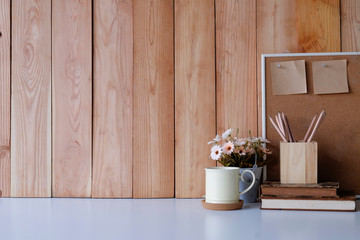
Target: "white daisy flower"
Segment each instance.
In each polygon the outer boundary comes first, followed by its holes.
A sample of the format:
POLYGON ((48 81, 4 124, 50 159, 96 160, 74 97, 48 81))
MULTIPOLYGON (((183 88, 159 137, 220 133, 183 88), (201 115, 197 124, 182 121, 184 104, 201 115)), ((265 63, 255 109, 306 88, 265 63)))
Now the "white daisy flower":
POLYGON ((221 139, 222 138, 218 135, 216 135, 216 136, 213 140, 208 142, 209 146, 211 144, 213 144, 220 141, 221 139))
POLYGON ((221 158, 222 150, 220 146, 216 145, 214 145, 211 149, 211 153, 210 157, 214 160, 219 160, 221 158))
POLYGON ((213 140, 218 142, 219 140, 220 142, 221 138, 219 135, 216 135, 216 136, 213 140))
POLYGON ((238 140, 234 142, 234 145, 237 146, 244 146, 246 143, 246 141, 240 141, 238 140))
POLYGON ((261 142, 266 143, 270 143, 270 141, 264 138, 260 138, 261 142))
POLYGON ((233 142, 230 141, 230 142, 225 143, 223 146, 223 152, 228 155, 229 155, 233 152, 234 148, 234 146, 233 142))
POLYGON ((229 137, 232 132, 234 130, 230 128, 229 129, 225 131, 222 135, 223 140, 224 139, 228 137, 228 135, 229 137))
POLYGON ((239 145, 239 150, 242 152, 246 151, 245 150, 245 148, 242 144, 240 147, 239 145))
POLYGON ((249 138, 249 141, 254 143, 259 141, 261 139, 257 138, 249 138))

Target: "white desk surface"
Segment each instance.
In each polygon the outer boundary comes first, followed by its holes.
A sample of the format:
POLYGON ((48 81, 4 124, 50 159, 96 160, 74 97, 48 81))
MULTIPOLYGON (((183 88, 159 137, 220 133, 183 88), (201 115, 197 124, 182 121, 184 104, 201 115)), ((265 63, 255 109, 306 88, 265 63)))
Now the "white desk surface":
MULTIPOLYGON (((46 199, 40 199, 0 198, 0 240, 15 240, 20 239, 33 240, 55 240, 60 239, 65 240, 76 239, 83 240, 98 239, 102 240, 121 239, 180 239, 184 240, 193 239, 215 239, 219 240, 234 239, 244 239, 248 240, 257 239, 280 239, 289 240, 304 239, 308 240, 317 239, 360 239, 360 212, 334 212, 288 211, 259 210, 260 203, 244 205, 244 209, 233 211, 214 211, 203 209, 199 199, 46 199)), ((358 200, 356 208, 360 209, 360 204, 358 200)))

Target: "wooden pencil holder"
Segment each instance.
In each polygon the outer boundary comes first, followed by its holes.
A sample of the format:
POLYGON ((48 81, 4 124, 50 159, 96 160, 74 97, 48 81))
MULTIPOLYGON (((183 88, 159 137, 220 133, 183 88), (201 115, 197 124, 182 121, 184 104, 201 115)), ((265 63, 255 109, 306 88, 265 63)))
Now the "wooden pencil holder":
POLYGON ((302 184, 313 183, 317 183, 317 179, 318 151, 317 142, 280 142, 280 179, 281 183, 293 183, 302 184))

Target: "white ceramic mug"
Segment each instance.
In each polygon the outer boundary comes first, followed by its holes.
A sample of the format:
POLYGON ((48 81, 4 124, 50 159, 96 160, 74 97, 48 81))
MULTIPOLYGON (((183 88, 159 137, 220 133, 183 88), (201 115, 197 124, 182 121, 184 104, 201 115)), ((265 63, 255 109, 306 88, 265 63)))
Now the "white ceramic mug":
POLYGON ((236 167, 211 167, 209 168, 205 168, 206 178, 206 190, 205 201, 209 203, 234 203, 239 202, 239 196, 245 193, 250 190, 253 186, 256 180, 255 176, 253 172, 249 170, 245 170, 240 176, 239 172, 240 168, 236 167), (244 181, 243 176, 245 172, 249 172, 252 176, 253 179, 251 184, 248 188, 241 192, 239 192, 239 180, 244 181))

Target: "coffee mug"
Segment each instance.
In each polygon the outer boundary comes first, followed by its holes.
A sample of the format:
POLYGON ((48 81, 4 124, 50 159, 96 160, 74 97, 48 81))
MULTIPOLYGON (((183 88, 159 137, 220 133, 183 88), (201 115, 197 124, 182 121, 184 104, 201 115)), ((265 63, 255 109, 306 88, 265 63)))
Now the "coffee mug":
POLYGON ((256 180, 255 176, 253 172, 249 170, 245 170, 241 175, 239 172, 240 168, 236 167, 211 167, 205 168, 206 178, 206 189, 205 202, 212 203, 234 203, 239 202, 239 196, 245 193, 250 190, 253 186, 256 180), (243 191, 239 193, 239 180, 244 181, 243 175, 248 171, 252 176, 252 182, 250 186, 243 191))

